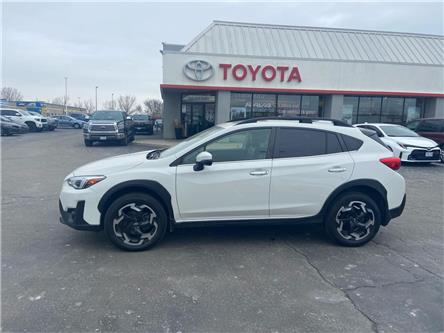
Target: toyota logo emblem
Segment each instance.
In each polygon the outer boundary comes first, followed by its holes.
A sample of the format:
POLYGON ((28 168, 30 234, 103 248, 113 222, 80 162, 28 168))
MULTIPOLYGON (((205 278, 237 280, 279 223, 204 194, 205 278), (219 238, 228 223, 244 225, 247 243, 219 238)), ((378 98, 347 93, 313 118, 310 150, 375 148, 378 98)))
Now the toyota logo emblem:
POLYGON ((203 81, 207 80, 213 76, 214 72, 213 67, 209 62, 201 60, 192 60, 185 64, 184 68, 183 69, 184 75, 188 78, 194 81, 203 81))

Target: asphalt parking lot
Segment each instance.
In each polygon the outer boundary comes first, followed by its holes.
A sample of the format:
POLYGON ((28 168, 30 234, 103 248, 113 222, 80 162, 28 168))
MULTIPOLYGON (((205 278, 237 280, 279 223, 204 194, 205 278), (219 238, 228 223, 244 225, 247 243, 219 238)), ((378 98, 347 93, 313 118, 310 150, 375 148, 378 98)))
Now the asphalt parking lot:
POLYGON ((443 332, 444 328, 443 310, 444 306, 444 165, 416 166, 403 166, 401 170, 407 181, 407 204, 403 215, 381 230, 376 239, 363 248, 344 248, 332 244, 318 227, 246 227, 183 229, 177 230, 156 247, 148 252, 131 253, 120 251, 109 244, 102 233, 91 233, 72 230, 58 222, 58 194, 64 177, 75 168, 90 161, 114 155, 145 150, 149 147, 134 143, 127 147, 107 146, 84 147, 80 130, 57 130, 49 133, 32 133, 18 137, 2 137, 2 331, 72 331, 217 332, 263 331, 277 332, 443 332))

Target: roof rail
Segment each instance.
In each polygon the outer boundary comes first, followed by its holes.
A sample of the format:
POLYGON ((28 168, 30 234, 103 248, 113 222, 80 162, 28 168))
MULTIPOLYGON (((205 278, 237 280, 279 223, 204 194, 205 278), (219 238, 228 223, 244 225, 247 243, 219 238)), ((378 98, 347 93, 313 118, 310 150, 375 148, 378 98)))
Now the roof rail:
POLYGON ((260 117, 247 119, 239 121, 236 125, 246 124, 253 123, 260 121, 269 120, 285 120, 298 121, 301 123, 310 123, 310 124, 317 121, 330 121, 333 125, 338 126, 348 127, 352 127, 352 125, 340 120, 328 118, 312 117, 278 117, 274 116, 272 117, 260 117))

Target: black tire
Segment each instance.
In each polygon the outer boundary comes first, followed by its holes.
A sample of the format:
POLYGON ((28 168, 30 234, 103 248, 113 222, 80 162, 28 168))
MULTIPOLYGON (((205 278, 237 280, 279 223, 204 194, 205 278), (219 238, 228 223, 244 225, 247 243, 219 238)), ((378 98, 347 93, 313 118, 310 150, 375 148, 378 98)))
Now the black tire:
POLYGON ((34 122, 29 121, 27 122, 26 123, 29 128, 29 131, 32 132, 36 132, 37 130, 37 128, 34 122))
POLYGON ((134 192, 124 195, 117 199, 110 205, 105 214, 104 221, 104 231, 109 240, 116 246, 122 249, 130 251, 139 251, 146 250, 152 247, 164 237, 168 228, 168 224, 167 215, 162 205, 154 198, 148 194, 134 192), (133 209, 135 206, 138 210, 133 209))
POLYGON ((373 199, 364 193, 356 192, 349 192, 340 195, 331 206, 326 216, 324 223, 325 229, 328 235, 336 242, 343 246, 354 247, 362 246, 374 238, 380 228, 382 216, 380 209, 373 199))
POLYGON ((76 123, 73 125, 73 128, 78 129, 80 128, 80 125, 76 123))
POLYGON ((84 139, 84 142, 85 146, 89 147, 93 145, 93 142, 90 140, 84 139))

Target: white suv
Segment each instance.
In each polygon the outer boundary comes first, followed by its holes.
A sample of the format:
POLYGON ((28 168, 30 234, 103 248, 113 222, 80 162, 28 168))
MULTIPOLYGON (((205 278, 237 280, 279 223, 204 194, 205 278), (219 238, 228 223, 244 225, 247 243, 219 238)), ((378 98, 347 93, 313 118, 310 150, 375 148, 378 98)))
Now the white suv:
POLYGON ((169 149, 136 153, 108 158, 82 166, 66 177, 60 195, 61 222, 79 230, 104 230, 111 241, 119 247, 128 250, 145 250, 161 240, 167 230, 171 231, 176 227, 195 224, 204 225, 260 222, 264 224, 300 222, 323 223, 328 234, 340 244, 348 246, 363 245, 374 237, 380 227, 401 214, 405 204, 405 182, 403 177, 395 171, 400 167, 400 159, 394 156, 372 131, 361 130, 336 120, 263 118, 257 118, 217 125, 188 139, 169 149))
POLYGON ((45 117, 38 115, 31 114, 30 112, 24 110, 18 109, 0 108, 0 115, 5 116, 10 119, 27 125, 30 131, 34 132, 38 131, 42 131, 45 126, 46 126, 47 120, 45 117))

